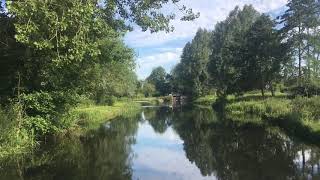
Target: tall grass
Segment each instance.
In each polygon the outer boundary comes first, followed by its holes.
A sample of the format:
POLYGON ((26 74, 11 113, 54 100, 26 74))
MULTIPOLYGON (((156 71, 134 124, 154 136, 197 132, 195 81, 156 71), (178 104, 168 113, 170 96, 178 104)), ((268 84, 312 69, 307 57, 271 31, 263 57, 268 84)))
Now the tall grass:
POLYGON ((217 99, 217 96, 213 95, 206 95, 208 96, 201 97, 195 100, 194 103, 198 105, 205 105, 209 106, 213 104, 217 99))
POLYGON ((26 119, 24 117, 23 113, 22 106, 18 104, 14 104, 6 108, 8 109, 0 109, 0 126, 1 130, 0 137, 0 157, 1 159, 9 157, 15 155, 19 155, 23 154, 28 153, 37 145, 37 143, 34 137, 33 132, 25 127, 26 123, 26 119))
MULTIPOLYGON (((35 129, 30 126, 29 117, 24 115, 22 106, 18 104, 14 104, 6 109, 0 109, 0 126, 1 130, 0 135, 0 159, 1 161, 7 158, 27 154, 34 150, 39 144, 38 140, 42 140, 37 138, 39 138, 35 132, 35 129)), ((111 106, 100 106, 87 103, 83 104, 63 115, 59 121, 61 121, 61 127, 55 132, 54 136, 60 136, 66 133, 80 134, 99 127, 102 123, 117 117, 117 116, 130 117, 138 113, 141 107, 140 104, 129 101, 120 101, 111 106)))
POLYGON ((81 131, 80 132, 98 128, 101 124, 102 123, 112 119, 116 118, 117 116, 128 117, 132 116, 140 112, 141 107, 140 104, 130 101, 120 101, 111 106, 107 106, 91 105, 80 106, 74 109, 67 115, 63 118, 64 121, 68 121, 73 123, 70 129, 68 130, 72 130, 76 129, 77 132, 81 131))
POLYGON ((267 98, 269 99, 260 100, 242 101, 227 104, 225 110, 226 110, 226 114, 232 115, 234 117, 240 116, 253 115, 258 116, 262 118, 266 117, 269 118, 273 118, 277 117, 284 116, 291 112, 291 105, 290 100, 286 99, 267 98))
POLYGON ((264 123, 268 123, 279 126, 283 129, 288 133, 292 135, 302 137, 313 143, 320 143, 320 97, 315 96, 311 98, 303 97, 298 97, 292 100, 284 98, 271 98, 255 100, 236 100, 227 104, 225 108, 225 115, 227 119, 244 122, 264 123))

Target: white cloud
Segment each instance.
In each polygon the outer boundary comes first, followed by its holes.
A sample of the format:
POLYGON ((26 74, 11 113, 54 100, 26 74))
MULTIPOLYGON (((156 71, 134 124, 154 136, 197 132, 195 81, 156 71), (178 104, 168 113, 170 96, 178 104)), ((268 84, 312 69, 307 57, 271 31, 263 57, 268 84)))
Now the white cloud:
MULTIPOLYGON (((167 45, 177 42, 183 42, 185 43, 193 37, 198 28, 202 28, 213 29, 216 23, 225 19, 229 13, 237 5, 241 7, 247 4, 252 4, 259 12, 263 13, 273 11, 284 6, 287 2, 287 0, 181 0, 181 4, 185 4, 187 7, 191 7, 196 12, 200 12, 200 18, 191 22, 182 22, 178 20, 174 20, 171 24, 175 27, 175 31, 171 33, 166 33, 162 32, 158 33, 141 32, 140 28, 136 28, 133 32, 129 32, 126 36, 125 39, 128 45, 141 51, 148 48, 150 52, 150 48, 166 48, 167 45)), ((150 68, 155 67, 151 64, 164 65, 160 63, 166 63, 170 60, 175 62, 179 61, 180 54, 172 53, 173 49, 168 48, 168 52, 159 54, 157 52, 152 55, 143 55, 139 57, 140 61, 143 61, 137 71, 140 78, 146 76, 144 75, 151 71, 150 68), (173 57, 179 58, 174 60, 173 57), (148 62, 149 59, 152 62, 148 62), (164 58, 159 58, 164 56, 164 58)), ((178 11, 176 7, 170 6, 163 11, 167 12, 178 11)), ((175 48, 183 48, 181 47, 172 47, 175 48)))
POLYGON ((182 48, 176 48, 174 49, 168 49, 167 51, 154 54, 146 56, 140 57, 137 60, 137 72, 140 78, 145 78, 151 73, 152 69, 156 67, 161 66, 165 67, 168 73, 174 65, 178 63, 182 50, 182 48))

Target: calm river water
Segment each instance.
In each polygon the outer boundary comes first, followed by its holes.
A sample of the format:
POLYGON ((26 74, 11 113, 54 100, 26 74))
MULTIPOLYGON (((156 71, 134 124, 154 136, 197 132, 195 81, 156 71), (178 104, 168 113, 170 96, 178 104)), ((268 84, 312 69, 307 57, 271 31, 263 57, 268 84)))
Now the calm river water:
POLYGON ((199 180, 205 179, 238 180, 269 180, 302 179, 320 179, 320 149, 316 146, 308 145, 289 137, 278 129, 273 127, 268 127, 263 125, 241 124, 228 120, 223 120, 211 109, 193 107, 173 109, 165 107, 146 107, 140 114, 129 119, 119 118, 102 125, 100 129, 90 132, 85 136, 80 138, 74 137, 66 137, 54 143, 45 145, 42 149, 27 158, 2 162, 0 166, 0 180, 109 180, 127 180, 131 179, 138 180, 178 180, 182 179, 199 180))

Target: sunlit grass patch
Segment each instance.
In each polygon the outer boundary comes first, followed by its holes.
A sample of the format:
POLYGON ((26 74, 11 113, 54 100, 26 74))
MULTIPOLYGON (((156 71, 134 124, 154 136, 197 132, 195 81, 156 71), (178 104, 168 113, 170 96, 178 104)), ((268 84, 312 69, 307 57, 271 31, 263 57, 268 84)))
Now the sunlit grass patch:
POLYGON ((216 101, 217 97, 218 96, 212 95, 206 95, 208 96, 201 97, 195 100, 194 102, 195 104, 204 105, 209 105, 207 106, 211 105, 216 101))
POLYGON ((66 118, 71 118, 75 121, 74 125, 76 129, 88 130, 97 128, 102 124, 100 123, 106 122, 117 117, 117 116, 128 117, 139 112, 141 107, 138 103, 127 101, 123 101, 121 102, 117 102, 112 106, 88 105, 86 106, 80 106, 74 109, 66 118))

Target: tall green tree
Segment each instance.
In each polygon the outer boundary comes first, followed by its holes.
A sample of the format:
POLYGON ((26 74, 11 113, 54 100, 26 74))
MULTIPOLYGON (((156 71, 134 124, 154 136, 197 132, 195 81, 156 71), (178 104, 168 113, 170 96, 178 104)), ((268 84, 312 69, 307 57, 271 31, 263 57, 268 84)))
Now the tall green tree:
POLYGON ((164 68, 160 66, 161 67, 154 68, 151 73, 146 79, 146 83, 147 82, 154 85, 156 89, 156 90, 159 94, 160 95, 165 95, 169 93, 170 93, 170 89, 168 89, 168 84, 169 82, 167 80, 167 74, 164 68))
POLYGON ((293 57, 294 61, 297 57, 298 62, 298 72, 299 84, 301 84, 303 73, 303 64, 307 64, 306 59, 310 54, 310 36, 311 30, 319 26, 318 18, 317 18, 319 11, 320 6, 318 1, 313 0, 289 0, 287 5, 288 9, 280 18, 281 19, 280 23, 283 23, 284 26, 281 30, 286 40, 291 44, 293 57))
POLYGON ((226 20, 221 22, 216 25, 213 33, 211 46, 212 52, 209 63, 208 70, 212 78, 212 84, 216 87, 218 96, 224 97, 228 94, 241 92, 241 88, 239 83, 241 78, 241 71, 240 66, 243 59, 245 50, 243 45, 245 40, 245 36, 256 20, 259 16, 259 13, 250 5, 246 5, 241 10, 238 6, 230 13, 226 20))
POLYGON ((286 63, 287 59, 287 46, 281 42, 281 39, 277 30, 273 29, 277 24, 271 20, 269 16, 262 14, 256 21, 249 30, 247 34, 246 41, 244 45, 246 50, 245 54, 246 54, 241 65, 242 69, 242 80, 241 82, 242 90, 260 89, 263 97, 264 95, 264 90, 268 84, 273 96, 274 94, 274 89, 273 85, 276 81, 280 79, 280 74, 282 66, 286 63))
POLYGON ((199 29, 196 34, 194 38, 191 42, 186 44, 183 50, 181 57, 181 61, 173 71, 181 71, 179 72, 173 72, 174 77, 176 80, 176 84, 180 89, 181 93, 189 95, 196 97, 208 93, 208 78, 209 76, 207 72, 207 65, 209 61, 209 57, 211 54, 211 50, 209 45, 211 37, 211 32, 204 29, 199 29))

